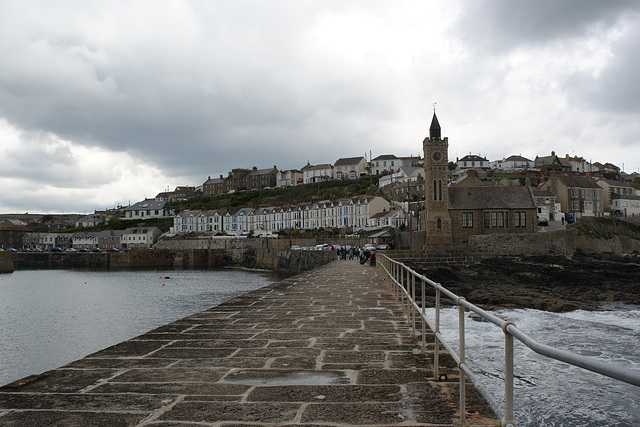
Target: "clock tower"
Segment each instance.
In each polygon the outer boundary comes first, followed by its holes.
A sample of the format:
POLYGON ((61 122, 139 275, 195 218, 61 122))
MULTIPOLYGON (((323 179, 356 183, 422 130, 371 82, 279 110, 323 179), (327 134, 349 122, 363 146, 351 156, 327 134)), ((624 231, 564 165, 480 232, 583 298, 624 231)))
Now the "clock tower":
POLYGON ((428 137, 423 140, 424 160, 425 192, 425 208, 426 244, 441 244, 452 243, 452 235, 451 220, 449 212, 449 205, 447 181, 448 163, 448 138, 441 139, 441 128, 434 110, 428 137))

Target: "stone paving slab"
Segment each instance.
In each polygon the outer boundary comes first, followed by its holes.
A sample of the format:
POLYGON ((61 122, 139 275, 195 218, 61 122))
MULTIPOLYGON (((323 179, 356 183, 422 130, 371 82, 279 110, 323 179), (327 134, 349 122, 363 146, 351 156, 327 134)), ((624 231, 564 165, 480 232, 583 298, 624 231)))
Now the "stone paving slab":
MULTIPOLYGON (((174 322, 60 368, 0 389, 0 426, 235 426, 303 425, 308 426, 381 426, 404 425, 447 426, 459 424, 457 371, 456 364, 450 356, 442 353, 440 372, 448 376, 448 382, 433 382, 433 336, 424 352, 392 295, 382 270, 350 261, 337 261, 320 268, 287 279, 234 299, 219 306, 174 322)), ((468 425, 501 425, 494 413, 470 384, 467 388, 468 425)))

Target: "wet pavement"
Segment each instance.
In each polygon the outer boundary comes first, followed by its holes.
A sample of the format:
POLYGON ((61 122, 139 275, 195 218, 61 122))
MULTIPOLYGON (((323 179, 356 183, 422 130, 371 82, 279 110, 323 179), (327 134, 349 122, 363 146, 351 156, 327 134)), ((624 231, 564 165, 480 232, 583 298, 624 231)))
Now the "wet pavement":
MULTIPOLYGON (((446 426, 459 424, 458 379, 456 364, 450 356, 440 354, 440 373, 448 376, 446 382, 433 381, 433 338, 429 336, 425 352, 390 291, 389 282, 381 269, 362 265, 355 261, 337 261, 320 268, 295 276, 234 299, 211 309, 177 321, 54 370, 0 388, 0 426, 265 426, 288 425, 338 426, 357 425, 371 426, 410 425, 446 426)), ((501 425, 495 415, 470 383, 467 387, 467 425, 501 425)))

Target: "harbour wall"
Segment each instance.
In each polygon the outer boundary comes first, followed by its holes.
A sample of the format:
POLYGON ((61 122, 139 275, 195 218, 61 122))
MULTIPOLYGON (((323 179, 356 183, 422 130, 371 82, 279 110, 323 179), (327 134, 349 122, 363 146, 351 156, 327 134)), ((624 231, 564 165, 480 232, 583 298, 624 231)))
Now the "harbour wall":
MULTIPOLYGON (((262 268, 293 273, 297 273, 318 267, 336 259, 335 253, 331 251, 289 251, 290 245, 309 246, 324 243, 359 246, 367 242, 357 238, 330 239, 267 239, 263 238, 243 239, 182 238, 162 240, 153 250, 135 249, 119 253, 78 253, 74 252, 50 253, 18 253, 0 252, 0 272, 16 269, 47 268, 80 268, 103 269, 144 268, 214 268, 226 266, 241 266, 251 268, 262 268)), ((431 245, 425 245, 417 232, 412 238, 414 250, 396 250, 386 253, 397 260, 416 262, 424 266, 451 265, 469 265, 487 258, 503 256, 563 255, 570 257, 579 252, 586 254, 625 254, 640 253, 640 239, 619 234, 593 235, 573 229, 530 234, 505 234, 472 236, 468 243, 431 245)))
POLYGON ((611 234, 607 236, 586 234, 575 229, 566 229, 549 232, 540 232, 532 234, 504 234, 471 236, 468 243, 423 245, 417 244, 412 251, 395 251, 392 257, 398 261, 407 262, 424 267, 434 267, 440 265, 469 265, 491 257, 512 256, 516 257, 531 256, 558 255, 571 257, 578 253, 594 255, 601 254, 609 254, 624 255, 636 253, 640 253, 640 239, 618 234, 611 234))
POLYGON ((228 266, 239 266, 249 268, 259 268, 290 273, 297 273, 310 270, 333 261, 336 254, 330 251, 294 251, 279 249, 259 249, 248 247, 239 247, 235 249, 164 249, 160 250, 136 249, 118 253, 48 252, 29 253, 21 252, 9 254, 12 258, 12 266, 6 265, 6 271, 29 269, 77 268, 100 269, 159 268, 218 268, 228 266))
POLYGON ((4 251, 0 251, 0 273, 5 272, 10 272, 14 270, 13 263, 13 254, 9 252, 4 251))

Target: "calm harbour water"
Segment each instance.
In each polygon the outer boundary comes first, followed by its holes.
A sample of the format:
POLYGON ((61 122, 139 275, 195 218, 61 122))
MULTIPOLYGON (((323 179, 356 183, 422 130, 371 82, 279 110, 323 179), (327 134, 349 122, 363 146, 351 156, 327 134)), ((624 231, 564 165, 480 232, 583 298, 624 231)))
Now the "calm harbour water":
POLYGON ((29 270, 0 275, 0 386, 30 375, 53 369, 186 316, 205 310, 240 295, 280 280, 283 277, 268 271, 251 271, 239 269, 215 270, 101 271, 73 270, 29 270))

